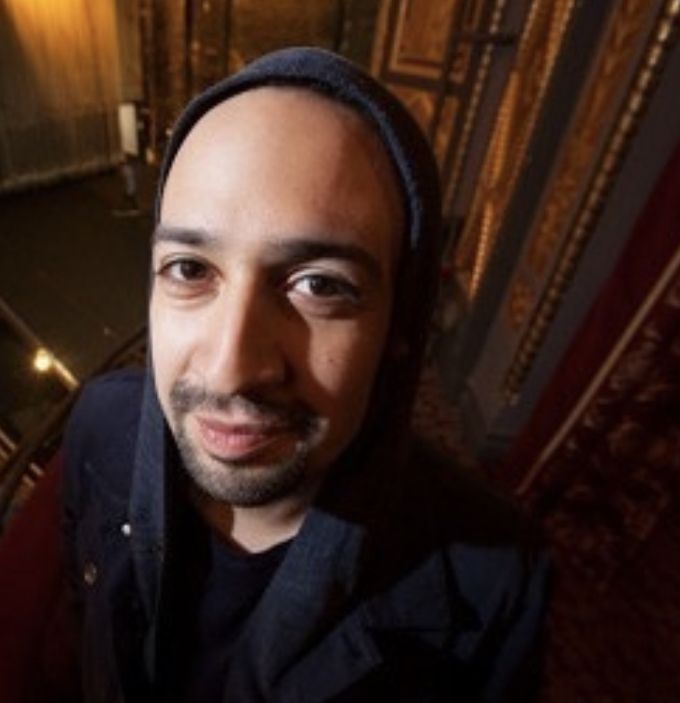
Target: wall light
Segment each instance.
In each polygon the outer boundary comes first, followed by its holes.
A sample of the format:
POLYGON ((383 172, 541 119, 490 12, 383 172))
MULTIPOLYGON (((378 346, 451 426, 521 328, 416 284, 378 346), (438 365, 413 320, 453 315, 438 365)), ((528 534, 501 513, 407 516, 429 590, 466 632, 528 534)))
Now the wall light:
POLYGON ((46 373, 52 368, 54 361, 52 354, 46 348, 39 348, 36 352, 33 361, 33 366, 36 371, 40 373, 46 373))

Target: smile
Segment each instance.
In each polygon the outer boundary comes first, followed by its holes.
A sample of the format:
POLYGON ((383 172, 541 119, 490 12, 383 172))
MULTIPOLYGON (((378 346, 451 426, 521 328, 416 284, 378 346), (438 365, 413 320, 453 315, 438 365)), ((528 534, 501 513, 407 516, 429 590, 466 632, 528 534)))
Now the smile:
POLYGON ((202 447, 210 456, 221 461, 229 462, 254 460, 266 455, 278 453, 297 441, 297 434, 291 426, 284 424, 253 422, 231 422, 197 415, 196 420, 199 441, 202 447))

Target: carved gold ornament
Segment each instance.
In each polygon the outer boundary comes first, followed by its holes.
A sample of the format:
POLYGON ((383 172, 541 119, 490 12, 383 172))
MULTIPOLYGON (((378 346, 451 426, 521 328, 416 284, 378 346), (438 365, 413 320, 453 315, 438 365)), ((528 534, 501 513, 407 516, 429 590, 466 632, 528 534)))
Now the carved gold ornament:
POLYGON ((603 202, 615 179, 616 173, 625 155, 641 116, 648 104, 665 58, 675 38, 680 12, 680 0, 667 1, 649 31, 647 18, 651 5, 645 0, 626 0, 611 18, 602 47, 580 100, 569 132, 565 140, 544 199, 529 235, 526 256, 520 265, 538 280, 550 265, 554 267, 541 293, 536 291, 531 321, 514 319, 516 326, 526 325, 525 331, 506 376, 504 390, 509 398, 518 392, 544 339, 600 214, 603 202), (622 102, 616 97, 634 62, 635 68, 629 91, 622 102), (650 33, 646 48, 638 59, 641 33, 650 33), (593 167, 592 153, 602 154, 593 167))
POLYGON ((456 267, 460 273, 461 281, 469 298, 473 299, 479 288, 500 227, 527 155, 527 148, 535 127, 575 4, 573 0, 559 0, 549 3, 533 0, 518 48, 516 59, 501 102, 495 126, 456 256, 456 267))

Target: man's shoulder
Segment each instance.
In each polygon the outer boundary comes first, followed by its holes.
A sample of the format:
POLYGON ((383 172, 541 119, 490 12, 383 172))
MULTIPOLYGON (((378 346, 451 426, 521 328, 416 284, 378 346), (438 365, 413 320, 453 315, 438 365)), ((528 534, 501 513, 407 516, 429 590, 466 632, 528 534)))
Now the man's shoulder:
POLYGON ((86 383, 81 390, 71 413, 68 430, 75 431, 96 428, 98 432, 117 427, 138 418, 145 378, 145 372, 137 369, 123 369, 97 377, 86 383))
POLYGON ((421 576, 420 593, 429 593, 435 617, 431 621, 446 623, 456 635, 448 640, 454 644, 456 660, 470 662, 479 678, 471 686, 481 686, 474 700, 531 700, 539 676, 540 662, 536 655, 545 608, 549 598, 551 578, 550 560, 541 543, 540 532, 511 496, 503 494, 480 473, 457 464, 454 458, 425 443, 415 442, 407 477, 410 514, 414 522, 420 519, 416 540, 431 541, 433 558, 420 560, 414 572, 421 576), (440 589, 430 587, 432 583, 443 585, 440 589))
POLYGON ((82 387, 77 405, 87 404, 89 409, 94 409, 99 405, 103 404, 108 406, 112 403, 122 402, 127 403, 132 399, 141 397, 147 373, 141 369, 134 369, 130 368, 113 371, 91 379, 82 387))
POLYGON ((510 496, 504 494, 489 482, 486 477, 473 468, 460 465, 456 458, 428 442, 417 438, 413 441, 405 480, 406 489, 404 493, 412 509, 420 512, 425 509, 429 521, 453 532, 460 541, 480 544, 511 543, 525 538, 527 520, 510 496))
POLYGON ((406 519, 399 520, 404 527, 400 541, 416 554, 425 554, 429 544, 430 554, 443 554, 455 573, 461 595, 479 604, 493 601, 524 589, 527 581, 539 576, 543 580, 547 562, 541 543, 540 533, 511 497, 503 494, 473 469, 459 466, 454 458, 423 442, 416 441, 413 446, 402 492, 402 515, 406 513, 406 519))
POLYGON ((66 429, 64 443, 67 471, 80 473, 83 466, 108 464, 131 467, 137 436, 145 374, 140 370, 125 369, 109 373, 89 381, 82 389, 72 411, 66 429))

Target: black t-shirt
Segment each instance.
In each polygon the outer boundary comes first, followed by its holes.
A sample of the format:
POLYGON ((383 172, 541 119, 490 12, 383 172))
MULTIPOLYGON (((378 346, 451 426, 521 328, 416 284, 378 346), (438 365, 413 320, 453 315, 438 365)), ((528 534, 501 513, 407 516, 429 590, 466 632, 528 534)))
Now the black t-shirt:
POLYGON ((184 649, 184 701, 207 703, 221 701, 225 679, 228 672, 232 649, 286 552, 289 542, 284 542, 260 553, 243 553, 224 543, 212 533, 208 538, 209 544, 203 552, 201 572, 203 576, 194 590, 194 605, 191 609, 193 616, 186 629, 187 639, 184 649))

